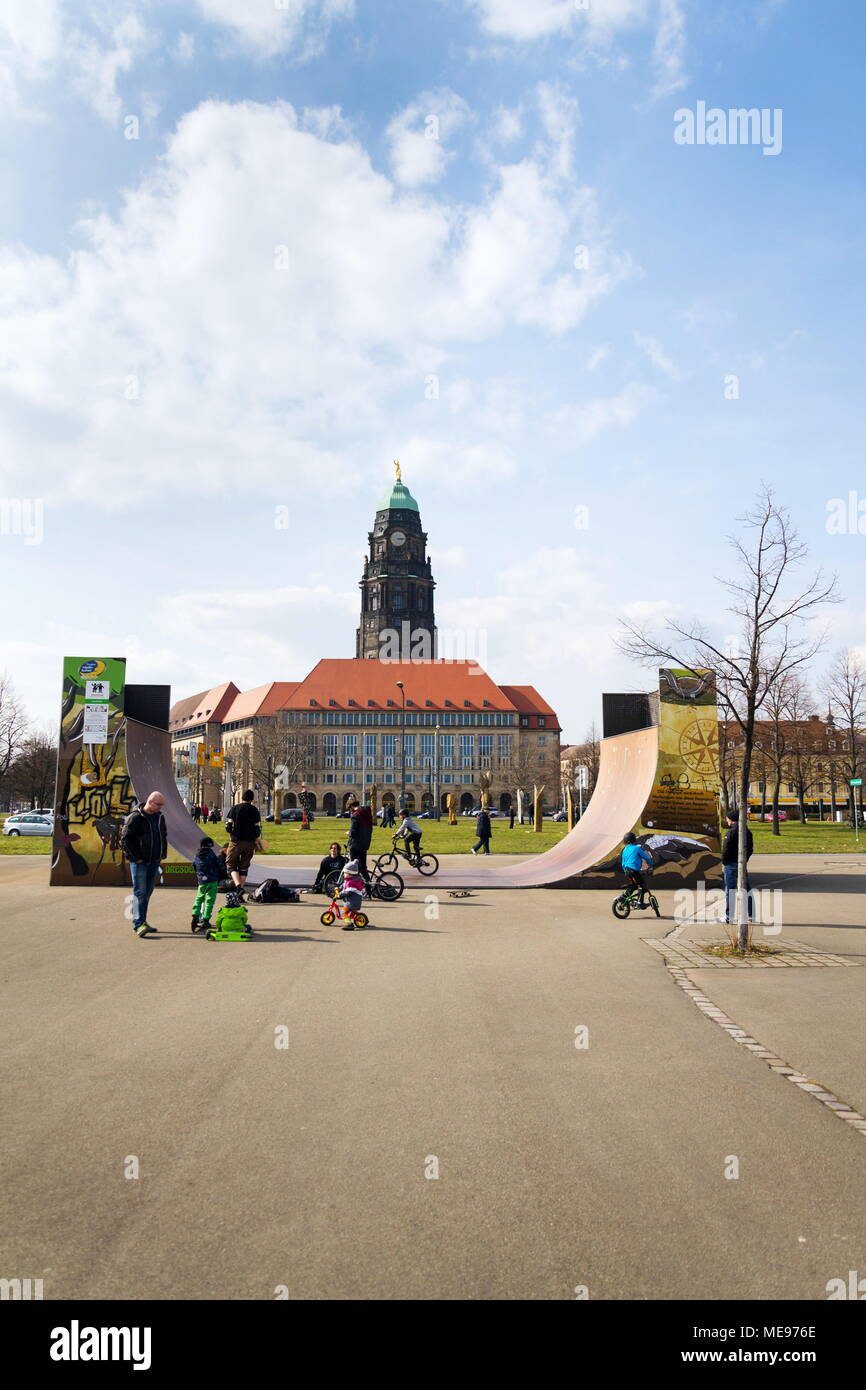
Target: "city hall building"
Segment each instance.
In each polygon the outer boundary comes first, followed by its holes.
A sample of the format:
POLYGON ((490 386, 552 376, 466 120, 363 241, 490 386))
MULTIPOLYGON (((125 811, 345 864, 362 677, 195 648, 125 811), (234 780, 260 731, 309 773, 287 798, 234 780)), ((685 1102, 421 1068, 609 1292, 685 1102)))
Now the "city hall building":
POLYGON ((176 703, 171 709, 170 728, 177 780, 193 803, 222 806, 228 770, 235 795, 246 786, 257 788, 259 803, 283 810, 305 805, 328 815, 342 811, 350 797, 405 804, 408 810, 447 809, 452 794, 460 811, 478 804, 485 792, 492 806, 507 813, 519 788, 531 795, 534 785, 544 786, 548 808, 560 802, 560 724, 554 711, 531 685, 497 685, 475 660, 440 659, 434 608, 434 582, 418 505, 399 476, 377 506, 360 584, 361 606, 354 658, 322 659, 301 682, 276 681, 243 693, 230 681, 176 703))

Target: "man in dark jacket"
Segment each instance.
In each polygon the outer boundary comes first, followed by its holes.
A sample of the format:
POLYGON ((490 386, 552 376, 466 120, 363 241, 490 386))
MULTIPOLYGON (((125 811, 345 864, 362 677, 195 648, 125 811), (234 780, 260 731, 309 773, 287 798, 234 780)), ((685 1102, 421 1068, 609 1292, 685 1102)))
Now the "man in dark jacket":
MULTIPOLYGON (((739 829, 738 817, 728 812, 725 818, 729 827, 722 847, 722 861, 726 894, 726 923, 730 923, 732 919, 734 902, 737 886, 738 869, 739 829)), ((749 875, 746 869, 744 886, 748 894, 748 913, 751 921, 753 918, 753 903, 749 875)), ((746 863, 753 853, 753 836, 751 830, 746 826, 746 863)))
POLYGON ((347 857, 341 853, 339 842, 333 842, 330 846, 329 855, 321 860, 315 883, 312 892, 325 892, 325 882, 329 875, 335 871, 341 871, 348 861, 347 857))
POLYGON ((361 875, 369 887, 369 873, 366 857, 371 843, 373 824, 372 811, 369 805, 360 805, 355 798, 350 804, 351 816, 348 835, 348 858, 357 860, 361 875))
POLYGON ((167 857, 167 832, 163 813, 164 797, 160 792, 154 790, 143 804, 127 815, 121 834, 121 848, 130 865, 133 893, 133 927, 137 935, 142 938, 155 930, 147 921, 147 911, 161 861, 167 857))
POLYGON ((261 818, 259 810, 254 804, 254 792, 248 788, 243 794, 241 802, 233 806, 225 822, 231 841, 227 855, 227 866, 237 888, 241 903, 243 901, 243 890, 255 848, 255 844, 261 834, 261 818))
POLYGON ((476 854, 480 851, 489 855, 490 851, 489 845, 492 832, 491 820, 486 807, 482 806, 476 818, 476 829, 478 838, 475 846, 472 847, 472 853, 476 854))

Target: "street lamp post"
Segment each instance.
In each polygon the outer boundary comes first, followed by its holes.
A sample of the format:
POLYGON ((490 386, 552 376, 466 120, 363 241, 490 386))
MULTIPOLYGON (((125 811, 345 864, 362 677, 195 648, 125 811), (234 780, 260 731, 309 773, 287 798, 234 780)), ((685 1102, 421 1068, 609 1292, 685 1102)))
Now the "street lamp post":
POLYGON ((405 816, 406 804, 405 761, 405 717, 406 701, 404 685, 403 681, 398 681, 396 686, 400 689, 402 702, 401 737, 401 811, 405 816))
POLYGON ((433 770, 435 818, 438 822, 441 816, 440 803, 439 768, 439 739, 440 727, 438 723, 435 727, 434 750, 433 770))

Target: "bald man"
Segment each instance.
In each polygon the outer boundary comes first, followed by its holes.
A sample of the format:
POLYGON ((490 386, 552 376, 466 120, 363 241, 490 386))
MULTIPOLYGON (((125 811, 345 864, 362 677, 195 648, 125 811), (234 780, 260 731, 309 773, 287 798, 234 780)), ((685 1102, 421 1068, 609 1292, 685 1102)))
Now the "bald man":
POLYGON ((153 791, 144 803, 131 812, 125 821, 121 836, 121 848, 130 865, 133 893, 133 930, 141 938, 156 930, 147 923, 147 911, 161 862, 167 855, 167 834, 163 811, 164 798, 161 792, 153 791))

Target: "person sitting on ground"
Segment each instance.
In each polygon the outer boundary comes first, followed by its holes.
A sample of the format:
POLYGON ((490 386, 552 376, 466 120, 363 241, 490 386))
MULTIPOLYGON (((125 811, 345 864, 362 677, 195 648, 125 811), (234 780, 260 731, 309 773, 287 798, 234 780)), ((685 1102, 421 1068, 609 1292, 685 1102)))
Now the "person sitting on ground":
POLYGON ((365 881, 363 877, 357 860, 353 859, 346 862, 341 871, 338 896, 345 904, 347 910, 352 916, 343 926, 342 930, 354 930, 356 924, 353 916, 361 909, 365 890, 365 881))
POLYGON ((644 905, 647 890, 646 872, 642 867, 644 863, 650 868, 654 865, 651 855, 638 843, 636 835, 630 831, 624 836, 624 846, 621 858, 621 862, 629 886, 639 888, 640 892, 639 904, 644 905))
POLYGON ((206 836, 201 839, 199 849, 193 860, 193 865, 199 885, 192 911, 191 931, 195 932, 211 930, 211 917, 220 881, 226 876, 226 859, 224 850, 217 853, 214 847, 214 841, 206 836))
POLYGON ((226 901, 217 914, 216 923, 216 930, 224 932, 242 932, 251 936, 253 934, 248 922, 248 910, 237 893, 229 892, 226 897, 226 901))
POLYGON ((396 833, 406 841, 407 851, 410 858, 419 856, 423 831, 419 824, 404 810, 402 821, 396 833))
POLYGON ((326 878, 336 870, 341 871, 348 862, 347 858, 341 851, 339 843, 333 841, 330 846, 328 856, 322 859, 313 888, 313 892, 324 892, 326 878))

